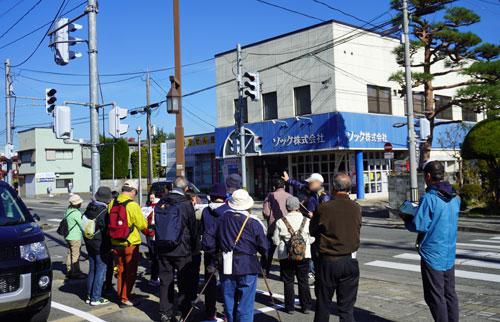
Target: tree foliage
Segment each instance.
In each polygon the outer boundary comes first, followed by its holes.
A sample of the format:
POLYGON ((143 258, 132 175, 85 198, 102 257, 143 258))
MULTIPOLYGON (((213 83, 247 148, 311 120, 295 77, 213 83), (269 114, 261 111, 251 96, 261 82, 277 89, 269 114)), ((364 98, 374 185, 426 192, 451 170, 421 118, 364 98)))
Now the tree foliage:
MULTIPOLYGON (((148 154, 148 149, 147 145, 145 146, 141 146, 141 175, 143 178, 147 178, 148 161, 147 152, 148 154)), ((132 175, 134 178, 138 178, 138 172, 139 167, 138 162, 139 158, 138 157, 138 151, 131 152, 130 160, 132 167, 132 175)), ((153 177, 157 177, 159 173, 159 169, 158 165, 159 161, 159 146, 153 146, 152 151, 153 149, 153 177)))
MULTIPOLYGON (((123 178, 127 178, 128 174, 129 156, 129 148, 128 144, 126 140, 122 138, 116 140, 115 147, 115 178, 119 179, 123 178)), ((113 153, 113 139, 109 138, 103 139, 101 136, 101 143, 104 143, 100 150, 101 176, 102 179, 112 179, 113 153)))
POLYGON ((170 133, 165 132, 162 128, 158 128, 160 129, 157 129, 157 133, 153 136, 152 140, 154 144, 159 144, 165 142, 166 140, 173 139, 175 138, 175 134, 170 132, 170 133))

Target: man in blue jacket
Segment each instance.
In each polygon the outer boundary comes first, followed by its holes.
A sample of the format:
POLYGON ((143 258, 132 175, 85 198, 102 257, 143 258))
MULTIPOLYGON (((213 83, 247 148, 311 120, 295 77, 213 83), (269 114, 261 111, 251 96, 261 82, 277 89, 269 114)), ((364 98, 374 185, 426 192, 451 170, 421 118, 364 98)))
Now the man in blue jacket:
POLYGON ((440 322, 459 322, 459 313, 458 300, 455 288, 455 272, 454 268, 456 253, 456 244, 458 220, 460 205, 460 200, 451 186, 447 181, 443 181, 444 177, 444 167, 442 163, 437 161, 429 161, 423 167, 424 177, 427 187, 426 192, 422 198, 414 216, 408 215, 402 216, 409 231, 418 232, 418 248, 421 259, 421 272, 423 284, 424 298, 435 321, 440 322))
POLYGON ((257 281, 257 277, 261 269, 257 254, 258 253, 265 257, 269 248, 264 226, 261 221, 248 212, 255 203, 246 190, 240 189, 235 191, 227 203, 229 209, 222 214, 217 223, 216 241, 210 241, 205 246, 205 250, 213 253, 219 250, 223 252, 223 267, 221 271, 221 283, 223 290, 226 321, 231 322, 235 321, 244 322, 253 322, 253 315, 257 281))
POLYGON ((307 198, 302 202, 311 215, 320 203, 326 202, 331 200, 331 197, 329 193, 325 191, 323 187, 324 179, 322 175, 318 173, 313 173, 303 182, 289 177, 288 173, 285 170, 283 173, 282 179, 295 189, 294 194, 296 194, 301 191, 306 193, 307 198))

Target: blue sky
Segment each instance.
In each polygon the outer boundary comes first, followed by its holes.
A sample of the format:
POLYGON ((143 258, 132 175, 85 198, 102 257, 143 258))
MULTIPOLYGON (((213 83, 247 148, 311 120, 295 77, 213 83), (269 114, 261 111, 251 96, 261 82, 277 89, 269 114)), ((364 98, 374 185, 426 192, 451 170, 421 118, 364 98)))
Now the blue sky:
MULTIPOLYGON (((213 58, 214 54, 234 48, 238 42, 246 44, 318 23, 318 20, 291 13, 266 5, 255 0, 219 0, 215 1, 185 0, 181 2, 181 29, 182 63, 186 64, 213 58)), ((135 1, 129 0, 101 0, 97 26, 98 30, 99 69, 101 74, 143 71, 173 66, 173 46, 172 1, 152 0, 135 1)), ((13 69, 15 94, 19 96, 31 96, 43 98, 47 87, 57 88, 59 103, 65 100, 88 101, 88 86, 50 85, 43 81, 71 84, 86 84, 89 77, 81 76, 53 75, 31 72, 26 69, 78 74, 85 74, 89 71, 85 44, 72 47, 83 53, 83 57, 72 61, 66 66, 55 65, 47 37, 28 63, 13 69)), ((212 131, 216 122, 215 99, 215 89, 184 99, 185 112, 184 117, 186 134, 200 133, 212 131)), ((145 80, 140 76, 127 81, 101 85, 105 102, 116 101, 120 106, 129 108, 146 105, 145 80)), ((482 22, 470 28, 487 41, 498 43, 498 18, 500 14, 500 3, 496 0, 462 0, 457 4, 474 9, 482 18, 482 22)), ((15 27, 0 38, 0 47, 51 20, 60 4, 61 0, 44 0, 15 27)), ((363 19, 368 20, 387 10, 390 0, 323 0, 331 5, 363 19)), ((183 92, 186 93, 215 84, 214 60, 183 68, 183 92)), ((324 20, 335 19, 359 25, 359 21, 324 7, 310 0, 268 0, 270 2, 285 6, 324 20)), ((29 125, 52 122, 42 107, 32 106, 31 101, 18 99, 16 103, 15 125, 22 129, 29 125)), ((1 65, 6 58, 10 58, 14 66, 30 54, 45 32, 45 28, 14 44, 0 50, 1 65)), ((0 36, 38 0, 23 0, 7 14, 2 14, 20 0, 0 0, 0 36)), ((89 137, 88 125, 84 118, 89 116, 88 108, 75 106, 72 110, 72 117, 75 121, 75 137, 89 137)), ((165 104, 153 115, 153 124, 173 132, 175 117, 166 113, 165 104)), ((128 136, 136 135, 134 129, 139 125, 145 128, 144 116, 129 117, 124 121, 130 125, 128 136)), ((173 74, 172 70, 152 74, 153 79, 167 91, 169 87, 168 75, 173 74)), ((164 99, 165 93, 153 81, 151 91, 152 102, 164 99)), ((0 120, 0 144, 5 143, 5 126, 4 105, 2 101, 0 120)), ((102 83, 126 79, 131 76, 101 76, 102 83)), ((80 20, 84 28, 74 35, 82 38, 87 38, 87 18, 80 20)), ((66 10, 77 6, 82 0, 69 0, 66 10)), ((67 16, 72 17, 83 11, 82 7, 67 16)), ((387 13, 379 22, 389 18, 387 13)), ((4 89, 4 80, 1 76, 1 85, 4 89)))

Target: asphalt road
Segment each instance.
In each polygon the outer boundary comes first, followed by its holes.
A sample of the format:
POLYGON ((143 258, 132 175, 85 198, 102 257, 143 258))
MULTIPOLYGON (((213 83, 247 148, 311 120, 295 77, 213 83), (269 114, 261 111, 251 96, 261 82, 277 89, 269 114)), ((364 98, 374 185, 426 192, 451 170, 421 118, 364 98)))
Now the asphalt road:
MULTIPOLYGON (((414 248, 415 235, 400 229, 373 227, 362 227, 362 245, 358 254, 361 276, 356 312, 356 321, 432 321, 431 316, 423 300, 419 270, 419 260, 414 248)), ((44 226, 54 268, 53 307, 49 321, 69 322, 74 321, 141 321, 158 320, 158 290, 148 285, 148 263, 146 259, 142 259, 137 284, 134 291, 141 300, 137 307, 121 309, 114 303, 98 307, 91 307, 82 300, 86 293, 85 281, 65 281, 63 273, 64 268, 65 244, 55 231, 64 213, 65 206, 55 201, 27 201, 28 206, 41 217, 40 225, 44 226)), ((461 321, 500 321, 500 241, 500 234, 486 234, 459 232, 458 239, 457 277, 456 282, 460 301, 461 321)), ((255 321, 277 321, 276 312, 268 296, 264 282, 259 279, 255 321)), ((269 280, 278 307, 282 302, 283 287, 279 279, 279 268, 276 264, 269 280)), ((305 315, 298 313, 291 315, 281 312, 282 321, 312 321, 313 314, 305 315)), ((87 265, 84 254, 81 259, 82 271, 87 272, 87 265)), ((331 321, 338 321, 333 304, 332 309, 331 321)), ((109 300, 117 301, 112 295, 109 300)), ((219 306, 219 313, 223 309, 219 306)))

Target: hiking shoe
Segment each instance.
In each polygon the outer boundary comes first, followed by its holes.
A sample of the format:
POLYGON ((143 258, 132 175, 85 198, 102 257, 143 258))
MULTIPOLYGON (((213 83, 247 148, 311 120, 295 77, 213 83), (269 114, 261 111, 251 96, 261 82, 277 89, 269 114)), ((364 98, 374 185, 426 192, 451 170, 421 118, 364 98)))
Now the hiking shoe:
POLYGON ((91 301, 90 304, 92 306, 96 306, 108 304, 110 303, 109 300, 105 299, 106 298, 102 298, 96 301, 91 301))

